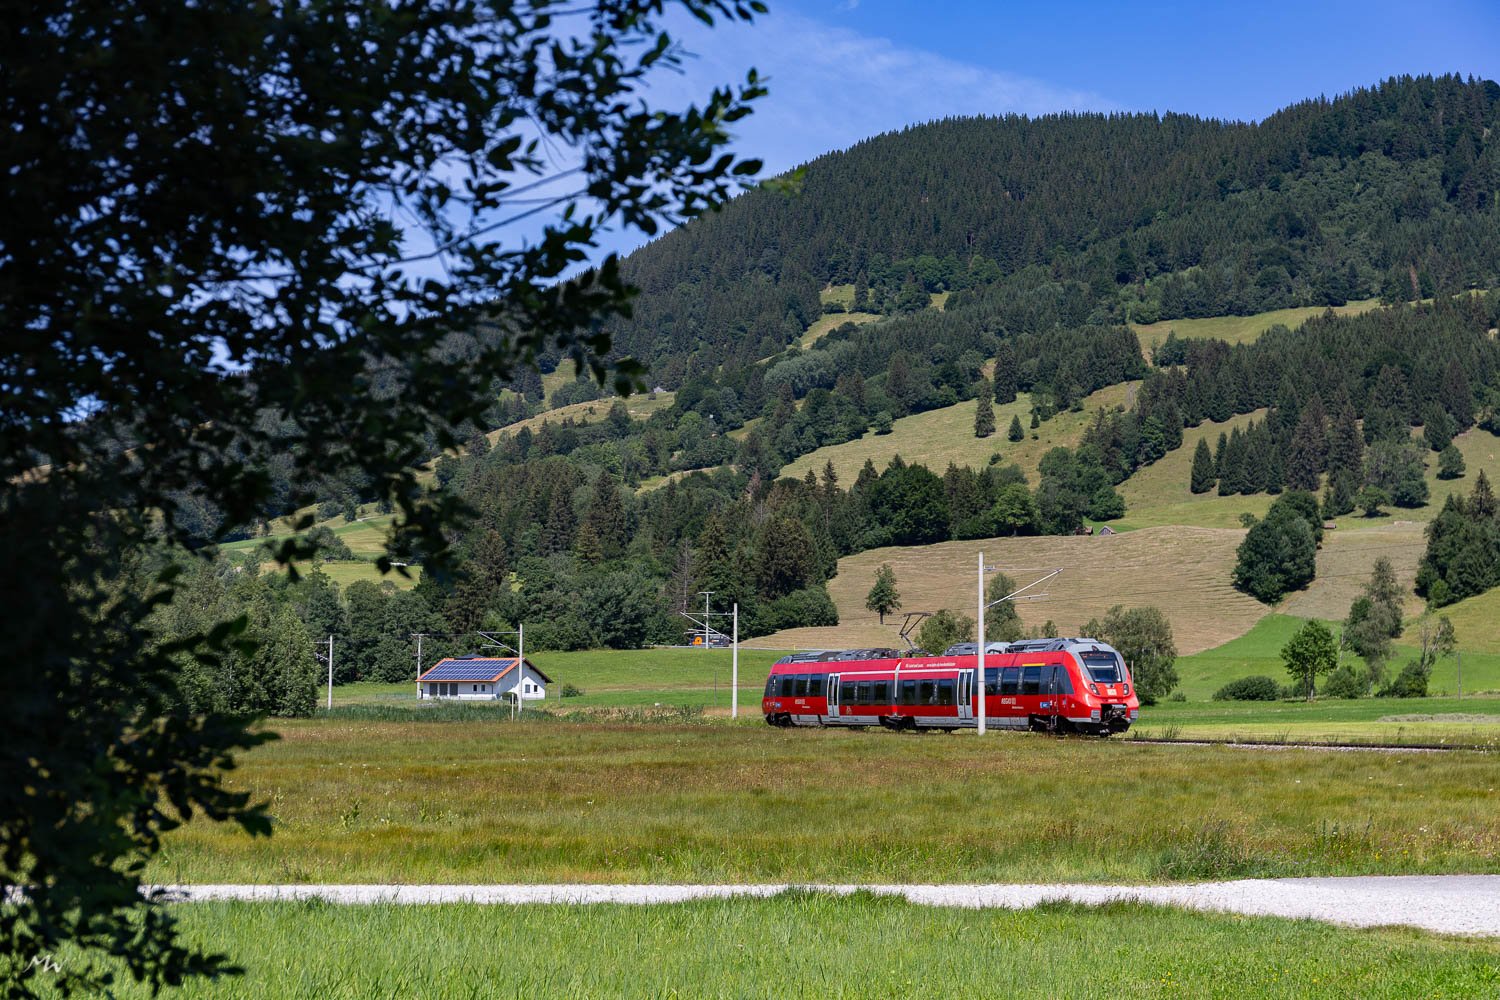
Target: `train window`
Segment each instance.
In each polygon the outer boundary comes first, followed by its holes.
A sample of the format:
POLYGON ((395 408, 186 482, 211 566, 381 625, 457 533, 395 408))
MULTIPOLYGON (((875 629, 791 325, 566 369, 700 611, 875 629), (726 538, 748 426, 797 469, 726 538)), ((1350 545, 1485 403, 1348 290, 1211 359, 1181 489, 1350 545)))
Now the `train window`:
POLYGON ((788 675, 781 675, 780 692, 780 697, 792 697, 795 683, 795 675, 786 674, 788 675))
POLYGON ((1000 692, 1003 695, 1015 695, 1019 693, 1020 668, 1016 667, 1008 667, 1003 669, 1000 692))
POLYGON ((947 706, 956 704, 955 687, 955 679, 943 679, 938 682, 938 697, 937 704, 947 706))
POLYGON ((824 688, 825 682, 825 675, 812 675, 809 679, 808 690, 807 694, 811 697, 823 697, 825 692, 824 688))
POLYGON ((890 703, 890 686, 889 682, 884 680, 874 682, 873 696, 875 704, 885 705, 890 703))
POLYGON ((919 704, 928 705, 937 705, 937 685, 934 680, 924 680, 919 681, 919 704))
POLYGON ((1116 653, 1096 650, 1079 654, 1093 682, 1104 684, 1124 683, 1124 670, 1116 653))
POLYGON ((805 697, 808 693, 808 675, 798 675, 795 679, 793 696, 798 697, 805 697))
POLYGON ((765 697, 769 698, 773 698, 777 696, 779 684, 779 677, 773 674, 768 677, 765 690, 765 697))
POLYGON ((912 679, 905 679, 900 682, 900 704, 909 706, 920 704, 917 687, 917 681, 912 679))
POLYGON ((986 668, 985 673, 985 694, 992 696, 1000 693, 1000 681, 999 683, 1000 672, 1000 668, 986 668))
POLYGON ((1034 695, 1040 693, 1041 683, 1041 665, 1030 665, 1024 667, 1022 678, 1021 695, 1034 695))
POLYGON ((869 705, 874 703, 873 694, 873 683, 870 681, 861 681, 858 685, 858 703, 862 705, 869 705))
POLYGON ((840 687, 839 699, 841 704, 848 705, 856 703, 856 696, 857 686, 856 682, 850 681, 842 681, 840 687))
POLYGON ((1061 664, 1055 664, 1050 669, 1050 674, 1047 681, 1047 691, 1069 696, 1074 693, 1071 677, 1066 666, 1061 664))

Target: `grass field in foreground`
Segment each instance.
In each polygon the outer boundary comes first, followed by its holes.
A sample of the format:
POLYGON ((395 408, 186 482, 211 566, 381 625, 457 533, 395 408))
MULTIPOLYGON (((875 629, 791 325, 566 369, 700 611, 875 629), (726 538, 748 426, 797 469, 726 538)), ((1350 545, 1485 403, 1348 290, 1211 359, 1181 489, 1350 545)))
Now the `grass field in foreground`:
POLYGON ((706 901, 665 906, 337 906, 325 904, 194 903, 175 910, 190 941, 227 952, 247 967, 246 976, 167 993, 172 997, 291 998, 470 997, 1068 997, 1399 998, 1418 996, 1484 997, 1500 988, 1500 943, 1441 937, 1401 929, 1352 930, 1304 921, 1198 914, 1126 903, 1095 909, 1057 903, 1025 911, 940 909, 864 894, 845 898, 798 892, 763 900, 706 901))
POLYGON ((794 882, 1137 881, 1283 875, 1500 871, 1500 772, 1495 755, 1243 750, 1049 738, 1039 734, 917 735, 829 730, 773 730, 759 723, 614 724, 531 721, 495 721, 398 723, 332 719, 277 722, 282 739, 245 755, 227 783, 269 801, 276 833, 258 840, 214 824, 195 822, 169 834, 147 877, 160 882, 794 882))

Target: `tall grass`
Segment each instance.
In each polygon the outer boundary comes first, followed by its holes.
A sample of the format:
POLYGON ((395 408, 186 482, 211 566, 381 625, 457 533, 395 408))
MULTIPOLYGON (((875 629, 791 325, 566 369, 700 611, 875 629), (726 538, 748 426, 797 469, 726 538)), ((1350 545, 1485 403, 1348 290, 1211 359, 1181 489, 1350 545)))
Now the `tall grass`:
POLYGON ((212 824, 194 823, 169 835, 149 877, 161 882, 782 882, 1149 881, 1189 870, 1162 862, 1164 849, 1199 844, 1209 824, 1222 823, 1248 858, 1246 873, 1336 874, 1500 871, 1500 789, 1494 755, 1377 754, 1168 746, 997 733, 990 737, 774 730, 754 722, 743 725, 580 721, 575 723, 379 721, 349 718, 280 725, 284 739, 247 754, 230 782, 269 801, 276 836, 256 841, 212 824), (1328 824, 1370 826, 1366 850, 1329 852, 1319 834, 1328 824))

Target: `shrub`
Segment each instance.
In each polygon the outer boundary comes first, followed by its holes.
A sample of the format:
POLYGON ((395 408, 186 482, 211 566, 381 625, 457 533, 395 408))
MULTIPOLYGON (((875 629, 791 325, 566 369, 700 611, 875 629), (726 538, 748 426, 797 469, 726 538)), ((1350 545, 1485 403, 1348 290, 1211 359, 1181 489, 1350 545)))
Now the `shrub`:
POLYGON ((1232 681, 1224 685, 1213 694, 1212 699, 1216 701, 1277 701, 1281 696, 1281 687, 1274 679, 1263 675, 1254 675, 1232 681))
POLYGON ((1427 696, 1429 673, 1416 661, 1410 661, 1397 676, 1378 692, 1378 697, 1395 697, 1399 698, 1422 697, 1427 696))
POLYGON ((837 610, 824 586, 819 584, 794 591, 772 601, 766 609, 764 625, 770 631, 801 627, 837 626, 839 622, 837 610))
POLYGON ((1183 703, 1187 701, 1185 693, 1179 690, 1180 691, 1174 691, 1166 700, 1173 703, 1183 703))
POLYGON ((1322 692, 1325 697, 1351 699, 1363 697, 1367 691, 1368 687, 1365 673, 1352 665, 1344 665, 1330 673, 1324 683, 1322 692))
POLYGON ((571 683, 564 683, 561 688, 560 693, 560 697, 565 698, 578 697, 584 695, 583 691, 571 683))

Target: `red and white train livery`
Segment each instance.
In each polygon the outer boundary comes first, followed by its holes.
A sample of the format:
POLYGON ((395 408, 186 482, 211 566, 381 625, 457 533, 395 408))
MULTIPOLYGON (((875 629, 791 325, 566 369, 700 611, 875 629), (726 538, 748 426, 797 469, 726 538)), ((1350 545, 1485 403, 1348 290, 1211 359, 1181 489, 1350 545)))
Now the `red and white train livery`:
MULTIPOLYGON (((942 655, 899 656, 894 650, 874 649, 794 654, 776 662, 768 678, 762 703, 767 723, 776 726, 881 726, 891 729, 960 729, 978 725, 977 646, 970 643, 951 647, 942 655)), ((1125 732, 1139 716, 1139 700, 1123 657, 1108 644, 1088 637, 987 644, 983 703, 988 727, 1108 734, 1125 732)))

